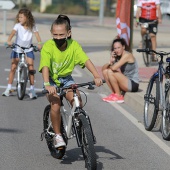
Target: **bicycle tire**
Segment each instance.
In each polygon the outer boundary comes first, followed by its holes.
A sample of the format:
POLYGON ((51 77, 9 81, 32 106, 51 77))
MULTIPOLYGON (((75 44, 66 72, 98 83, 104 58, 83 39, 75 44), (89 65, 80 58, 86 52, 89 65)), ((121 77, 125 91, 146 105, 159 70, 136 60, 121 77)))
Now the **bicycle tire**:
POLYGON ((22 67, 20 70, 19 77, 20 81, 18 82, 17 83, 17 95, 19 100, 22 100, 24 98, 26 90, 27 82, 28 75, 27 74, 27 67, 23 66, 22 67))
POLYGON ((84 114, 80 113, 78 116, 79 124, 79 139, 81 144, 81 148, 85 162, 85 165, 88 170, 95 170, 97 169, 97 165, 95 149, 94 146, 93 137, 90 127, 86 118, 84 114))
MULTIPOLYGON (((43 124, 45 136, 46 142, 49 150, 52 156, 57 159, 63 159, 61 158, 65 155, 66 149, 66 147, 62 147, 62 149, 60 148, 58 149, 54 147, 53 142, 53 136, 48 133, 47 132, 47 127, 48 129, 50 122, 51 124, 50 116, 50 112, 51 106, 49 105, 47 105, 44 110, 43 119, 43 124)), ((60 130, 63 138, 67 146, 68 141, 65 130, 63 124, 63 122, 61 122, 61 126, 60 130)), ((52 127, 52 125, 49 130, 49 131, 54 133, 54 131, 52 127)))
MULTIPOLYGON (((143 40, 142 44, 142 48, 144 49, 148 48, 151 49, 152 47, 151 40, 147 37, 150 35, 145 34, 147 35, 144 35, 143 39, 142 42, 143 40)), ((151 57, 149 53, 145 52, 142 53, 143 57, 144 63, 146 66, 147 67, 149 67, 151 62, 151 57)))
POLYGON ((145 128, 147 131, 151 131, 154 127, 157 117, 159 109, 159 103, 160 93, 159 80, 157 76, 154 80, 150 79, 147 89, 144 99, 144 124, 145 128))
POLYGON ((165 89, 168 89, 166 90, 165 91, 165 97, 166 107, 163 112, 162 118, 161 129, 162 136, 164 140, 168 140, 169 142, 170 138, 170 84, 168 83, 169 84, 165 84, 165 89))

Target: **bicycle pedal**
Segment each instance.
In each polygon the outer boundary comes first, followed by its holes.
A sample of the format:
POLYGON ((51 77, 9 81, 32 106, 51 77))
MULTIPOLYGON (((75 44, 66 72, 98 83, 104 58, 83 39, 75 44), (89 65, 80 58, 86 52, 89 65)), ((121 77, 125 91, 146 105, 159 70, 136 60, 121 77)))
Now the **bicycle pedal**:
POLYGON ((60 147, 56 148, 57 150, 61 150, 65 149, 65 146, 60 147))
POLYGON ((17 90, 11 89, 10 92, 11 93, 16 91, 17 90))

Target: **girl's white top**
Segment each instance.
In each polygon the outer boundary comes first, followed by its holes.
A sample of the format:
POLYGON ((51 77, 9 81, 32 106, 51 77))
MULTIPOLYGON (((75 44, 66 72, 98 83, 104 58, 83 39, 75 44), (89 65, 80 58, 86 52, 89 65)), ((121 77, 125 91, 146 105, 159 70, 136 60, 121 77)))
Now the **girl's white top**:
MULTIPOLYGON (((33 32, 38 32, 38 30, 36 26, 34 26, 32 30, 28 29, 25 29, 20 23, 16 23, 18 24, 15 24, 13 29, 16 31, 16 35, 15 44, 17 44, 22 47, 25 47, 30 49, 26 49, 25 48, 25 52, 29 52, 34 50, 33 49, 32 47, 30 48, 29 47, 31 46, 32 42, 33 32)), ((13 50, 18 53, 22 53, 23 51, 18 47, 17 47, 13 50)))

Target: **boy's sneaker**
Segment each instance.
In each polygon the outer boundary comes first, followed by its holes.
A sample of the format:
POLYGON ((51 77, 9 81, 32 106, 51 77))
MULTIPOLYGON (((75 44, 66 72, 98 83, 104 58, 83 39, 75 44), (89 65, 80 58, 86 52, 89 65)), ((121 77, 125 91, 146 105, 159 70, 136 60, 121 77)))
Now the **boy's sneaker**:
POLYGON ((102 100, 107 102, 107 100, 110 100, 108 99, 113 98, 114 94, 115 93, 110 94, 109 96, 102 98, 102 100))
POLYGON ((30 89, 32 90, 29 90, 28 96, 29 95, 31 99, 36 99, 37 97, 36 93, 35 93, 34 89, 30 89))
POLYGON ((53 143, 55 148, 57 148, 66 146, 66 143, 64 141, 62 136, 60 135, 55 135, 53 139, 53 143))
POLYGON ((123 103, 124 101, 124 96, 122 95, 119 96, 118 94, 113 94, 115 95, 111 97, 106 100, 108 102, 112 102, 123 103))
POLYGON ((12 90, 8 88, 5 90, 6 91, 2 93, 2 96, 8 96, 12 95, 12 90))

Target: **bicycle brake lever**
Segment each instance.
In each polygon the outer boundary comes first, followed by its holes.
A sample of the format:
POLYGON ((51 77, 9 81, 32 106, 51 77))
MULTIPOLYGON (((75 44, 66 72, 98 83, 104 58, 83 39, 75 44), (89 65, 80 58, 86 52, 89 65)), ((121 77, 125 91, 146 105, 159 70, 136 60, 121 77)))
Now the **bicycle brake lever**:
POLYGON ((94 90, 94 86, 91 84, 89 84, 88 89, 90 90, 94 90))

